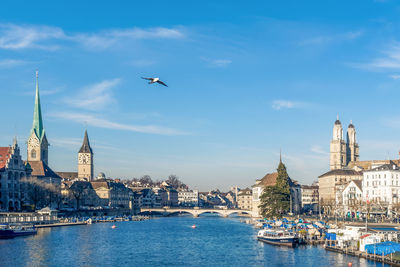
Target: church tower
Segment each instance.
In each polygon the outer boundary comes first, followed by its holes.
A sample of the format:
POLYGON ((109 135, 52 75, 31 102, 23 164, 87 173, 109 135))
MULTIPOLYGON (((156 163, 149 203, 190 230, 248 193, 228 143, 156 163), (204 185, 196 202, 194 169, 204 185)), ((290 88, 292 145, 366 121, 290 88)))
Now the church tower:
POLYGON ((333 139, 331 140, 330 147, 330 168, 331 170, 340 169, 346 166, 347 165, 347 161, 346 144, 343 138, 343 129, 338 116, 337 119, 334 124, 333 131, 333 139))
POLYGON ((358 161, 359 159, 359 147, 357 143, 356 142, 356 131, 354 126, 351 121, 348 127, 347 134, 347 163, 349 163, 351 161, 358 161))
POLYGON ((93 152, 91 147, 90 146, 89 139, 87 134, 87 130, 85 130, 84 139, 83 138, 83 143, 78 153, 78 178, 88 178, 90 182, 92 179, 93 181, 93 152))
POLYGON ((35 103, 34 110, 33 123, 29 138, 27 144, 27 153, 28 153, 27 157, 28 161, 43 161, 48 166, 48 148, 49 144, 48 143, 43 125, 41 109, 39 92, 38 77, 38 71, 36 71, 36 88, 35 103))

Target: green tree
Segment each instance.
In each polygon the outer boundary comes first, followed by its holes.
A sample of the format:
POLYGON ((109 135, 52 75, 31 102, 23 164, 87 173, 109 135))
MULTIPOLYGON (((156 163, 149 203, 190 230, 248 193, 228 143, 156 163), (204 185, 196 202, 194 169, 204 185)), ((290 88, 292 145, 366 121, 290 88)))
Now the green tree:
POLYGON ((285 166, 280 160, 277 170, 278 176, 277 174, 276 184, 273 186, 266 186, 260 198, 261 202, 259 206, 262 216, 268 218, 281 218, 283 214, 287 213, 290 208, 290 190, 289 177, 285 166))

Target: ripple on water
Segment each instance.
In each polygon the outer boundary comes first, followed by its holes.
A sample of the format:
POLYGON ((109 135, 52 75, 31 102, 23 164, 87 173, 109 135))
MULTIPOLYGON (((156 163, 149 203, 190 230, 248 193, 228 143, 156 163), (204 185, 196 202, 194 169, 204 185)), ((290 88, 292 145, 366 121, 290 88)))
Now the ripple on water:
POLYGON ((320 247, 305 246, 294 249, 273 246, 259 242, 255 239, 256 231, 249 225, 240 223, 238 218, 223 218, 211 215, 194 218, 187 216, 158 218, 139 222, 124 222, 116 223, 117 229, 111 229, 112 224, 104 223, 81 226, 43 229, 39 229, 38 235, 10 240, 0 240, 0 266, 180 266, 325 266, 346 266, 350 260, 354 266, 385 266, 380 263, 376 263, 357 258, 326 251, 320 247), (191 227, 194 223, 198 227, 194 229, 191 227))

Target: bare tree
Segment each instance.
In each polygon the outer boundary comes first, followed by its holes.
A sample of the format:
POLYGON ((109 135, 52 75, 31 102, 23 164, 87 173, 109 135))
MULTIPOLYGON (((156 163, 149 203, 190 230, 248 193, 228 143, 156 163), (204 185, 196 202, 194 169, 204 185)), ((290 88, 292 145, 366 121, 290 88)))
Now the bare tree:
POLYGON ((186 185, 185 185, 179 180, 178 176, 172 174, 170 175, 169 175, 167 180, 165 181, 174 188, 176 189, 182 187, 186 187, 186 185))
POLYGON ((30 177, 32 178, 25 178, 21 179, 21 184, 22 182, 26 190, 26 194, 25 195, 28 201, 33 205, 33 209, 36 210, 37 206, 43 202, 43 201, 46 197, 46 187, 44 182, 34 177, 30 177))
POLYGON ((69 190, 73 197, 76 201, 76 209, 79 210, 80 208, 81 201, 86 198, 89 197, 90 190, 92 190, 91 185, 89 182, 81 181, 76 181, 70 186, 69 190))
POLYGON ((153 184, 153 182, 150 176, 149 175, 145 175, 143 176, 139 179, 139 182, 144 185, 146 184, 151 185, 153 184))

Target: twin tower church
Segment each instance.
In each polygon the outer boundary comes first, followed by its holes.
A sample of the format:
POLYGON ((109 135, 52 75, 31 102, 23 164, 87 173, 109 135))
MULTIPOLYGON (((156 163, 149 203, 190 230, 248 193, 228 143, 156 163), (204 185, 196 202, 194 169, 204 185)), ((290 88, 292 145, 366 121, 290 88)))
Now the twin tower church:
POLYGON ((342 125, 338 117, 334 124, 333 131, 333 137, 330 144, 330 169, 332 170, 341 169, 347 166, 351 162, 355 162, 359 161, 359 147, 356 141, 356 131, 354 126, 351 121, 347 130, 346 142, 344 139, 343 134, 343 130, 342 125))
MULTIPOLYGON (((49 159, 49 153, 48 151, 49 145, 43 124, 39 93, 38 72, 36 72, 36 90, 33 123, 30 135, 27 144, 27 162, 32 170, 31 176, 44 180, 49 183, 60 183, 64 173, 55 173, 49 166, 48 157, 49 159)), ((86 129, 85 131, 83 143, 78 153, 78 173, 70 172, 68 173, 71 178, 75 178, 93 180, 93 154, 86 129)))

